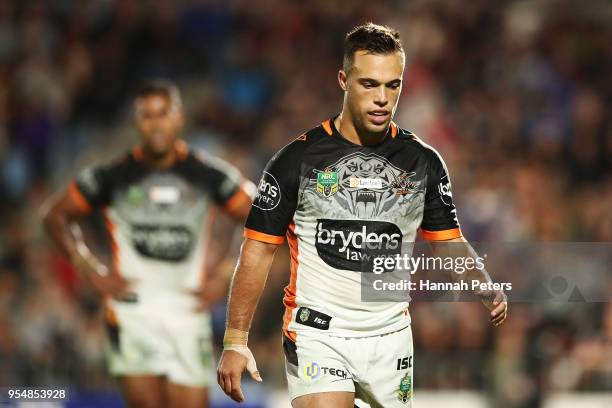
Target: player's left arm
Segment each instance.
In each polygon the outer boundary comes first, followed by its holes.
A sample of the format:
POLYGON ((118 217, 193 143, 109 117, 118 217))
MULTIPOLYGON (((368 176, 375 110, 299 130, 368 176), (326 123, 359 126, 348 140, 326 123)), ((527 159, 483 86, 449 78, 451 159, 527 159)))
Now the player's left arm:
POLYGON ((231 274, 224 262, 235 240, 236 225, 242 226, 246 222, 256 190, 255 185, 243 176, 236 168, 222 160, 210 157, 203 159, 205 172, 202 176, 203 181, 212 189, 211 193, 217 207, 210 210, 207 226, 210 230, 210 236, 214 238, 208 241, 207 256, 204 274, 206 279, 198 289, 188 291, 200 299, 195 311, 200 312, 210 309, 213 305, 226 296, 231 274))
POLYGON ((494 326, 498 326, 506 319, 508 312, 508 304, 507 297, 503 290, 495 290, 490 283, 494 282, 484 267, 479 267, 478 254, 464 237, 459 237, 453 239, 438 241, 429 241, 431 246, 433 255, 437 257, 446 258, 463 259, 462 265, 466 265, 460 272, 452 270, 451 274, 454 281, 463 281, 468 283, 468 287, 473 288, 472 293, 480 298, 482 302, 490 312, 490 318, 491 322, 494 326), (472 259, 473 262, 465 262, 466 259, 472 259), (466 266, 471 264, 471 268, 466 266))
POLYGON ((211 183, 213 197, 216 203, 221 210, 239 224, 244 225, 249 214, 253 199, 256 193, 256 187, 253 182, 244 177, 237 168, 222 160, 215 158, 206 158, 209 170, 205 177, 208 178, 207 182, 211 183))
POLYGON ((427 182, 423 220, 421 226, 421 234, 425 240, 429 241, 434 257, 474 259, 467 264, 462 273, 452 272, 453 281, 467 281, 470 287, 476 288, 472 292, 479 297, 491 313, 491 321, 493 325, 498 326, 506 319, 508 311, 507 297, 503 290, 494 290, 491 285, 492 279, 481 262, 477 262, 479 256, 462 234, 457 217, 455 205, 453 201, 451 185, 446 165, 438 153, 432 150, 428 169, 427 182), (475 281, 479 282, 478 286, 471 284, 475 281))

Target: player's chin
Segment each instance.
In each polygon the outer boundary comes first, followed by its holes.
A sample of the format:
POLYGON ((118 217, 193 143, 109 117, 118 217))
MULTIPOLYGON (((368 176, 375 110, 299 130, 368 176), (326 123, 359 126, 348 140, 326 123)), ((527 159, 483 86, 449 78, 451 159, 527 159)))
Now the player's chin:
POLYGON ((385 120, 381 120, 377 118, 368 117, 365 122, 366 128, 369 132, 374 133, 378 133, 386 131, 391 123, 391 118, 389 114, 385 120))
POLYGON ((158 146, 154 145, 151 145, 147 146, 147 152, 151 157, 156 158, 162 158, 168 155, 172 149, 172 145, 166 145, 158 146))

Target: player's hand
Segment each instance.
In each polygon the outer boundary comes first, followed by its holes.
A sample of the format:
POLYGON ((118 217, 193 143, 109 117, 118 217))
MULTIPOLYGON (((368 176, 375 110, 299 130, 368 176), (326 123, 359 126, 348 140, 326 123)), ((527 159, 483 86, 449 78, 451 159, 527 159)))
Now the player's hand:
POLYGON ((492 295, 488 297, 484 297, 482 301, 487 308, 490 312, 490 319, 493 326, 498 326, 502 324, 505 320, 507 316, 508 312, 508 306, 507 297, 504 292, 500 291, 490 294, 492 295))
POLYGON ((196 298, 197 304, 194 309, 194 313, 201 313, 205 311, 210 310, 212 305, 210 301, 209 302, 209 297, 204 289, 199 288, 197 289, 188 289, 184 292, 196 298))
POLYGON ((116 271, 110 272, 107 267, 100 262, 91 254, 86 255, 78 255, 71 260, 73 264, 81 274, 83 274, 99 293, 103 296, 111 296, 118 299, 124 298, 130 295, 129 287, 131 282, 123 277, 116 271))
POLYGON ((187 289, 185 292, 195 298, 197 302, 197 304, 194 309, 194 313, 201 313, 205 311, 209 310, 218 302, 225 297, 225 287, 221 288, 209 281, 209 283, 203 288, 191 289, 187 289))
POLYGON ((254 380, 262 383, 262 379, 257 368, 255 360, 253 355, 247 346, 235 345, 237 346, 226 346, 222 354, 217 370, 217 376, 219 385, 226 394, 235 401, 242 403, 245 399, 241 389, 241 380, 242 374, 246 369, 254 380))

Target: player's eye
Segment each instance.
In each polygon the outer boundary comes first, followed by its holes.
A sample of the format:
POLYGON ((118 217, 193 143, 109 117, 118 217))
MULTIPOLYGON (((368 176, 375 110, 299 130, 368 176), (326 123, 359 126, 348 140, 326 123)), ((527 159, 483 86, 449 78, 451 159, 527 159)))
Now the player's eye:
POLYGON ((366 89, 370 89, 376 87, 376 84, 374 82, 370 81, 363 81, 362 84, 366 89))

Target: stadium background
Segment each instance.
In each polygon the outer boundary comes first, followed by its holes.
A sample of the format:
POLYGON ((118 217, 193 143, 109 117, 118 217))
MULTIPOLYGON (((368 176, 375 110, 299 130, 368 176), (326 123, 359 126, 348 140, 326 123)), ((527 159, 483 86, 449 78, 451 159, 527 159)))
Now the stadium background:
MULTIPOLYGON (((342 1, 338 0, 292 1, 64 1, 0 1, 0 385, 69 384, 82 401, 105 397, 101 406, 117 402, 115 385, 104 370, 104 334, 98 299, 45 239, 37 211, 46 196, 62 186, 85 164, 104 161, 125 150, 139 139, 131 126, 130 95, 142 77, 163 76, 178 81, 189 114, 185 138, 192 144, 228 159, 254 181, 272 153, 305 130, 340 111, 341 94, 336 82, 344 33, 355 25, 369 20, 399 28, 408 57, 403 94, 395 121, 441 151, 450 170, 464 235, 474 241, 612 241, 612 121, 612 5, 605 1, 342 1)), ((493 332, 480 305, 420 303, 412 307, 416 354, 415 383, 418 406, 483 406, 520 407, 605 406, 600 397, 612 391, 612 304, 586 303, 547 308, 526 304, 511 305, 510 319, 493 332), (426 402, 437 396, 446 403, 426 402)), ((286 250, 276 261, 255 320, 251 343, 265 380, 264 386, 247 388, 249 402, 261 406, 282 407, 285 382, 279 336, 282 288, 288 280, 286 250)), ((215 308, 217 337, 222 333, 224 306, 215 308)), ((230 272, 234 254, 221 267, 230 272)), ((215 396, 219 407, 228 402, 224 397, 215 396)))

